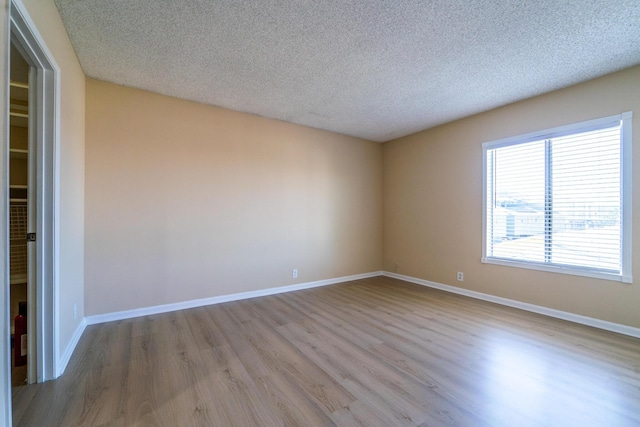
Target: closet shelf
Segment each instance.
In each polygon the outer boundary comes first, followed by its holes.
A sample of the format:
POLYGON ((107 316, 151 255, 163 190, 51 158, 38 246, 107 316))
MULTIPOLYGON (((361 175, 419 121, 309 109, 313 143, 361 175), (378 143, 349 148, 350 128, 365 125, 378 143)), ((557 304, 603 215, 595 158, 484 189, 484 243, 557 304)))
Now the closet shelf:
POLYGON ((10 185, 10 203, 26 203, 28 196, 28 185, 10 185))
POLYGON ((28 83, 26 83, 15 81, 10 81, 10 86, 13 87, 19 88, 26 89, 28 90, 29 86, 28 83))
POLYGON ((25 274, 21 274, 17 275, 12 275, 10 278, 10 284, 13 285, 22 284, 26 284, 27 282, 27 275, 25 274))
POLYGON ((28 155, 28 150, 22 149, 20 149, 10 148, 10 157, 12 157, 18 159, 27 159, 28 155))

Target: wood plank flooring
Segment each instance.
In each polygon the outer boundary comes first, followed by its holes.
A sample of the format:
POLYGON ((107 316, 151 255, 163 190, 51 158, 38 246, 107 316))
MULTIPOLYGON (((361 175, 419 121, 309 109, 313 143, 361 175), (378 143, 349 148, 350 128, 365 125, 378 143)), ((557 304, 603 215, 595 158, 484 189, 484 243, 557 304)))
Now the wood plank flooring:
POLYGON ((376 277, 337 285, 91 326, 87 328, 64 375, 56 381, 14 388, 14 426, 450 426, 640 426, 640 340, 382 277, 376 277))

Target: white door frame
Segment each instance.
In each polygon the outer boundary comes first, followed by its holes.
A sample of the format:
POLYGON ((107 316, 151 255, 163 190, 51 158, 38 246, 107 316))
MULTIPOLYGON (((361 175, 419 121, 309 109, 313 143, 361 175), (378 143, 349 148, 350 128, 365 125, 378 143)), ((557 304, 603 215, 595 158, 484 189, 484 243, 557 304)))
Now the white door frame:
POLYGON ((2 26, 0 30, 0 66, 2 71, 0 75, 0 132, 2 136, 0 140, 0 205, 0 272, 2 272, 0 279, 0 377, 0 413, 5 414, 0 417, 0 426, 10 426, 12 421, 11 388, 10 325, 10 312, 9 308, 10 300, 9 253, 9 229, 8 225, 9 199, 9 126, 8 122, 9 112, 9 65, 10 43, 9 0, 0 0, 0 22, 2 26))
POLYGON ((38 382, 54 379, 61 373, 58 364, 58 317, 59 207, 59 106, 60 70, 30 17, 21 0, 0 0, 0 21, 3 26, 0 30, 0 64, 2 71, 0 94, 0 131, 3 136, 0 142, 0 204, 0 266, 3 273, 0 277, 1 288, 0 295, 0 362, 0 407, 5 414, 0 419, 0 425, 11 426, 11 392, 9 294, 10 284, 8 268, 9 260, 8 218, 9 196, 8 192, 9 136, 8 110, 9 104, 9 49, 11 40, 32 68, 32 78, 37 102, 32 121, 36 150, 36 194, 31 194, 37 206, 36 231, 36 307, 32 316, 36 331, 35 349, 29 348, 29 353, 36 356, 36 376, 38 382))
POLYGON ((59 230, 58 199, 59 192, 58 167, 59 162, 58 143, 59 69, 37 29, 20 0, 12 0, 10 14, 11 41, 31 67, 30 90, 35 92, 29 99, 37 101, 30 111, 35 116, 30 119, 30 139, 35 147, 35 159, 29 163, 35 166, 35 189, 30 191, 29 200, 36 205, 35 232, 37 236, 35 244, 35 271, 36 281, 30 288, 29 300, 35 301, 35 310, 30 310, 29 322, 35 326, 36 340, 30 340, 29 354, 36 355, 35 376, 30 371, 30 381, 41 382, 56 378, 59 374, 58 369, 58 318, 56 309, 58 305, 58 234, 59 230))

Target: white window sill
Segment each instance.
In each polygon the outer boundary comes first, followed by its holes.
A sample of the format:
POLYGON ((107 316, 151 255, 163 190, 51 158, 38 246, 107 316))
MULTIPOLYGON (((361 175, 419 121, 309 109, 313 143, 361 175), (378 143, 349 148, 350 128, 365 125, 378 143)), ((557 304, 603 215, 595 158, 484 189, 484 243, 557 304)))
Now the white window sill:
POLYGON ((629 284, 633 282, 632 275, 627 276, 618 274, 576 267, 552 265, 499 258, 484 257, 481 259, 482 263, 529 269, 555 273, 566 274, 593 278, 620 282, 629 284))

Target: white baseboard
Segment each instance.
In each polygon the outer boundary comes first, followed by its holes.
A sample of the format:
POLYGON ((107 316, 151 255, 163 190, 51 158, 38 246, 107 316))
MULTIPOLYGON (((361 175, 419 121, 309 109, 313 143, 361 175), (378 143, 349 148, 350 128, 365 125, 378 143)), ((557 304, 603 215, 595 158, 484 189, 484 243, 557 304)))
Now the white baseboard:
POLYGON ((83 333, 87 326, 87 322, 86 318, 83 318, 77 327, 61 358, 59 360, 57 366, 57 371, 55 375, 56 378, 63 374, 78 343, 83 333))
POLYGON ((382 275, 441 290, 503 305, 556 318, 601 329, 618 333, 638 338, 640 338, 640 328, 619 324, 585 316, 518 301, 456 287, 400 274, 384 271, 382 275))
POLYGON ((200 299, 142 308, 110 313, 89 316, 85 318, 87 325, 90 325, 151 315, 204 306, 265 296, 329 285, 350 281, 374 277, 383 275, 381 271, 367 273, 340 277, 336 278, 266 289, 200 299))
POLYGON ((210 305, 253 298, 330 285, 356 280, 374 277, 382 275, 441 290, 532 312, 630 336, 640 338, 640 329, 628 326, 576 314, 469 290, 413 277, 385 271, 377 271, 368 273, 354 275, 260 290, 239 293, 161 305, 85 317, 76 330, 72 339, 58 365, 58 375, 63 373, 76 346, 86 326, 90 325, 139 317, 210 305))

